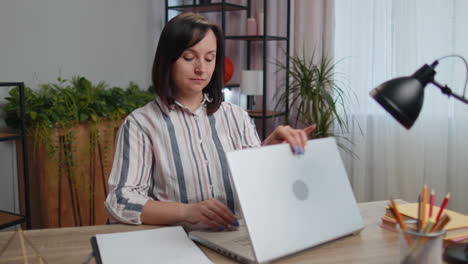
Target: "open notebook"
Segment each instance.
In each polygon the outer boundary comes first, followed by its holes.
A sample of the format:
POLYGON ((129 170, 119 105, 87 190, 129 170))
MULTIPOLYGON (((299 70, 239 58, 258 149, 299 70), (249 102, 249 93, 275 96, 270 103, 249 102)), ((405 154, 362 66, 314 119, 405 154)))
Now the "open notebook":
POLYGON ((136 231, 105 234, 98 234, 91 239, 91 244, 93 248, 93 252, 97 263, 125 264, 132 263, 144 264, 145 263, 171 263, 176 264, 197 263, 204 264, 212 263, 197 246, 187 236, 183 228, 179 226, 136 231))

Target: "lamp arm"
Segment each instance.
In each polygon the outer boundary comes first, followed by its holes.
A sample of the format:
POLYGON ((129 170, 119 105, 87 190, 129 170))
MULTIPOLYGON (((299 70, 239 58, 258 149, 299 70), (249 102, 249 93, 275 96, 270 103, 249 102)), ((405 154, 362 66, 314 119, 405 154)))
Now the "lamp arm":
POLYGON ((468 99, 467 99, 463 96, 461 96, 452 92, 452 90, 446 85, 442 85, 436 81, 434 80, 432 80, 431 83, 432 83, 436 86, 441 89, 442 93, 445 94, 450 97, 451 96, 452 96, 457 99, 465 103, 466 104, 468 104, 468 99))
POLYGON ((456 54, 451 54, 442 57, 434 61, 432 65, 431 63, 431 66, 434 70, 434 67, 438 65, 438 61, 444 59, 451 57, 455 57, 461 59, 463 62, 465 66, 466 71, 464 88, 463 91, 463 96, 465 96, 466 92, 466 90, 468 82, 468 63, 464 57, 460 55, 456 54))

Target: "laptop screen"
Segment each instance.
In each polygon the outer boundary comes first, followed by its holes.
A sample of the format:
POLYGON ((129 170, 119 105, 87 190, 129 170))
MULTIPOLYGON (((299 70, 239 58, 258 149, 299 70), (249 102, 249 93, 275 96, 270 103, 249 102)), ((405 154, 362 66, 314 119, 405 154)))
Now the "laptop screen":
POLYGON ((235 188, 237 193, 250 239, 258 262, 269 261, 318 245, 355 232, 363 228, 363 222, 334 138, 309 140, 304 155, 294 155, 291 151, 289 145, 285 144, 233 151, 226 154, 235 188))

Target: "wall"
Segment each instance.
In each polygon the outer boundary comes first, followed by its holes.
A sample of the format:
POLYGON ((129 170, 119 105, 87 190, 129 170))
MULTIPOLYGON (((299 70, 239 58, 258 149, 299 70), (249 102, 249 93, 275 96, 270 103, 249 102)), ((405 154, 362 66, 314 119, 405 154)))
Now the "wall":
MULTIPOLYGON (((94 82, 105 81, 110 85, 126 86, 130 81, 135 81, 145 90, 150 84, 150 74, 157 40, 164 24, 164 0, 129 1, 125 0, 7 0, 1 0, 0 8, 0 81, 23 81, 33 89, 37 89, 38 84, 55 81, 58 76, 69 78, 75 75, 82 75, 94 82)), ((15 209, 16 197, 12 189, 17 180, 11 176, 16 174, 16 161, 13 157, 15 149, 13 143, 0 143, 0 167, 2 171, 0 178, 0 209, 15 209)), ((3 88, 0 92, 0 106, 4 105, 7 90, 3 88)), ((3 120, 4 115, 0 110, 0 128, 5 127, 3 120)))

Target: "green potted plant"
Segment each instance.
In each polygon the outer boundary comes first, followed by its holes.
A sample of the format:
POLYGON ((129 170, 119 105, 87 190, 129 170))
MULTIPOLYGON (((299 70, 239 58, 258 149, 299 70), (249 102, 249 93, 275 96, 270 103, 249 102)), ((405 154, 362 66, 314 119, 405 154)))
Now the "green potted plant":
MULTIPOLYGON (((110 88, 103 82, 94 85, 84 77, 78 76, 69 80, 58 78, 57 82, 40 85, 40 89, 36 91, 26 87, 25 92, 26 118, 28 125, 28 159, 30 166, 30 176, 31 218, 33 228, 57 227, 102 224, 106 222, 104 202, 107 191, 107 180, 112 162, 115 134, 123 118, 135 109, 154 99, 155 95, 147 91, 141 91, 135 83, 130 83, 127 88, 114 87, 110 88)), ((6 114, 5 122, 11 127, 15 128, 19 126, 19 88, 13 88, 9 92, 4 110, 6 114)))
MULTIPOLYGON (((300 125, 304 126, 316 124, 316 129, 309 135, 313 138, 319 138, 332 136, 352 143, 345 134, 348 132, 350 122, 347 111, 346 102, 348 102, 344 91, 340 86, 335 73, 335 64, 331 58, 322 53, 315 64, 315 51, 310 58, 306 58, 305 55, 299 55, 289 56, 290 64, 289 69, 285 64, 277 63, 279 70, 286 70, 289 74, 289 88, 278 92, 276 95, 278 100, 276 107, 278 109, 285 109, 287 104, 289 110, 286 114, 286 122, 291 124, 296 127, 300 125)), ((338 143, 343 149, 348 150, 344 145, 339 142, 338 143)))

